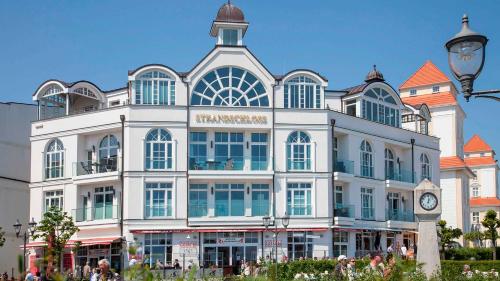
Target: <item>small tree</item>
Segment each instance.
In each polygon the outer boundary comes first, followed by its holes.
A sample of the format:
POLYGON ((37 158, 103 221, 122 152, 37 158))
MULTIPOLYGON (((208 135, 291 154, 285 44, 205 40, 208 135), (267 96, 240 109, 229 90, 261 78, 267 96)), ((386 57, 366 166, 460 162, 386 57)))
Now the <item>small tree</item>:
POLYGON ((444 259, 444 256, 446 247, 449 247, 453 240, 459 238, 462 234, 462 230, 458 228, 446 227, 447 223, 445 220, 441 220, 439 221, 438 222, 438 228, 437 232, 439 239, 440 237, 441 245, 441 251, 442 259, 444 259))
POLYGON ((0 227, 0 247, 4 247, 3 246, 5 242, 5 232, 2 231, 2 227, 0 227))
POLYGON ((478 230, 475 230, 464 234, 464 239, 473 243, 476 242, 478 242, 480 247, 483 247, 483 242, 486 238, 484 233, 478 230))
POLYGON ((42 238, 47 244, 48 260, 49 262, 47 271, 51 273, 52 267, 52 261, 55 261, 59 268, 59 272, 62 272, 62 261, 61 256, 68 241, 75 233, 79 231, 78 227, 76 227, 71 216, 64 212, 57 206, 52 206, 44 215, 42 219, 35 229, 35 235, 32 235, 34 239, 42 238))
POLYGON ((497 230, 500 226, 500 221, 497 217, 496 211, 492 210, 488 210, 485 215, 485 216, 481 222, 482 226, 486 228, 485 232, 485 236, 492 241, 493 255, 493 259, 496 260, 496 242, 499 236, 497 230))

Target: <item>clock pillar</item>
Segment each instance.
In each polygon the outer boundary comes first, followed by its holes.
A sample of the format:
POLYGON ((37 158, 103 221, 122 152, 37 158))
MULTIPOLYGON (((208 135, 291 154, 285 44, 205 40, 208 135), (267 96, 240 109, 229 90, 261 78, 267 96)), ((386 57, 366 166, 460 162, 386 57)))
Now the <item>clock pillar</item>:
POLYGON ((414 211, 418 221, 418 232, 417 255, 417 263, 423 264, 422 270, 426 275, 429 278, 441 269, 440 264, 440 259, 436 224, 438 219, 441 214, 441 189, 425 178, 423 181, 418 184, 414 191, 414 211))

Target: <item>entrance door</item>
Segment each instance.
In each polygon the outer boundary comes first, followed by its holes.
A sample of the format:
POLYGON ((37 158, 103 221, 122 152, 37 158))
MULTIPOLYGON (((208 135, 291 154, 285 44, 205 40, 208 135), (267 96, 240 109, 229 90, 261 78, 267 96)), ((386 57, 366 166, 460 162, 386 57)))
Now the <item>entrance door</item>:
POLYGON ((218 257, 217 255, 218 261, 218 266, 219 268, 223 268, 223 274, 224 276, 229 275, 232 273, 232 269, 230 263, 230 256, 231 252, 230 251, 230 247, 218 247, 218 257))
POLYGON ((233 274, 239 275, 240 273, 241 265, 244 261, 244 247, 240 247, 234 246, 232 248, 232 260, 233 274))

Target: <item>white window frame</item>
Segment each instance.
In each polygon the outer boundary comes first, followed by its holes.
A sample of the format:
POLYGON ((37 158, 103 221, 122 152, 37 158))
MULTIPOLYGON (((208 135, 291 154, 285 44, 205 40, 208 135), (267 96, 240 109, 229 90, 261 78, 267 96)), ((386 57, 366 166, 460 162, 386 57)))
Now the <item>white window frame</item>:
POLYGON ((55 206, 56 206, 60 209, 63 210, 64 206, 64 192, 61 188, 61 190, 57 190, 45 191, 44 194, 44 210, 45 212, 49 211, 50 207, 55 206))
POLYGON ((146 136, 145 141, 145 170, 173 170, 174 165, 175 157, 174 158, 175 152, 174 141, 170 132, 164 129, 160 128, 156 128, 149 131, 146 136), (155 144, 164 145, 164 157, 155 157, 155 152, 154 148, 155 144), (165 168, 154 168, 154 163, 158 161, 164 161, 165 168), (156 140, 148 140, 149 133, 150 135, 153 131, 157 131, 157 136, 156 140), (161 131, 167 132, 168 137, 166 140, 162 140, 161 131), (150 155, 147 155, 148 145, 150 149, 150 155), (169 155, 169 145, 171 153, 169 155), (170 162, 170 168, 169 165, 169 160, 170 162), (148 161, 149 163, 149 169, 148 166, 148 161))
POLYGON ((363 177, 373 178, 374 176, 373 155, 373 150, 371 144, 367 140, 363 140, 360 146, 360 175, 363 177), (368 171, 365 175, 364 171, 368 171))
POLYGON ((435 85, 433 86, 432 87, 432 93, 439 93, 440 91, 440 87, 439 85, 435 85))
POLYGON ((144 217, 147 219, 156 218, 160 218, 173 217, 174 209, 174 203, 175 201, 173 197, 173 182, 145 182, 144 187, 144 197, 145 195, 144 208, 145 212, 144 217), (156 215, 152 215, 155 209, 154 198, 154 192, 164 192, 163 203, 164 216, 156 215), (147 204, 148 198, 149 200, 149 207, 147 204), (149 192, 149 199, 148 197, 149 192))
POLYGON ((306 170, 307 171, 312 169, 312 143, 309 135, 302 131, 294 131, 288 136, 287 141, 287 161, 286 166, 288 171, 302 171, 306 170), (303 147, 303 157, 295 157, 294 149, 300 149, 300 147, 303 147), (304 169, 296 168, 297 164, 294 165, 295 162, 299 164, 303 162, 304 164, 304 169), (297 133, 297 137, 294 141, 290 141, 290 138, 293 133, 297 133), (307 141, 302 138, 300 134, 304 134, 306 138, 307 136, 307 141))
POLYGON ((322 91, 320 83, 314 79, 308 76, 300 75, 301 76, 296 76, 288 80, 284 83, 284 108, 310 109, 317 109, 321 108, 321 103, 322 91), (312 99, 308 108, 306 105, 306 93, 310 93, 312 89, 312 99), (292 94, 297 95, 298 104, 294 104, 292 107, 292 94), (297 92, 292 93, 292 89, 297 92))
POLYGON ((55 179, 64 177, 64 161, 65 151, 63 143, 58 139, 53 139, 49 144, 45 153, 45 172, 44 174, 46 179, 55 179), (53 170, 58 170, 57 174, 60 176, 51 176, 53 170), (53 159, 59 157, 58 161, 53 159))
POLYGON ((287 182, 286 205, 286 209, 289 216, 301 217, 305 217, 312 216, 313 212, 313 207, 314 203, 313 196, 313 187, 312 183, 308 182, 287 182), (295 192, 304 192, 304 197, 303 202, 299 202, 296 206, 295 201, 295 197, 300 195, 295 192), (295 208, 301 208, 305 209, 304 214, 295 214, 294 211, 295 208), (293 185, 297 187, 289 187, 293 185), (288 203, 288 202, 290 202, 290 207, 288 203), (310 202, 310 204, 307 203, 310 202))
POLYGON ((480 224, 480 213, 478 212, 472 212, 472 223, 475 224, 480 224))
POLYGON ((161 105, 175 105, 175 79, 168 74, 163 71, 156 70, 152 70, 144 73, 137 77, 133 84, 133 100, 134 104, 161 105), (167 94, 167 101, 160 104, 160 84, 166 83, 167 94), (145 85, 150 86, 151 96, 151 102, 145 103, 144 93, 145 85), (150 75, 152 77, 146 77, 150 75))
POLYGON ((343 255, 347 256, 348 252, 349 240, 349 232, 343 231, 334 231, 333 234, 333 252, 334 256, 338 256, 343 255))
POLYGON ((361 218, 365 220, 373 220, 375 216, 374 211, 375 213, 374 206, 374 188, 362 187, 361 188, 361 218), (367 210, 368 214, 368 216, 364 216, 364 210, 367 210))
POLYGON ((426 178, 429 180, 432 180, 432 171, 429 157, 428 156, 426 153, 422 153, 420 156, 421 174, 421 180, 422 180, 426 178))

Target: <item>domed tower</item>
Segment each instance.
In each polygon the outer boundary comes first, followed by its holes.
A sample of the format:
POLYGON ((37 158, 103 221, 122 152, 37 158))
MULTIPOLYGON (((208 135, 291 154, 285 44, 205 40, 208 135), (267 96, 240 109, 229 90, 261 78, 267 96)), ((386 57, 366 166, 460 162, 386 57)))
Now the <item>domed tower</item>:
POLYGON ((373 65, 373 69, 368 73, 365 79, 365 82, 369 83, 374 82, 380 82, 385 81, 385 80, 382 73, 378 70, 376 69, 376 65, 373 65))
POLYGON ((211 28, 210 35, 217 38, 217 45, 238 46, 243 45, 242 39, 244 36, 248 27, 248 22, 246 22, 244 16, 243 12, 229 1, 219 9, 216 18, 213 22, 211 28))

